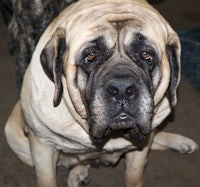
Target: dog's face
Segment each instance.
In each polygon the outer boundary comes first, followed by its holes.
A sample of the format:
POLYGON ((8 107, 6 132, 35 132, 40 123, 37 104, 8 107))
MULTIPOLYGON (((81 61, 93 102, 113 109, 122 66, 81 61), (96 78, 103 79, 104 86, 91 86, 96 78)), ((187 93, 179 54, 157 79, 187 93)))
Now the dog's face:
POLYGON ((77 66, 78 74, 77 84, 80 88, 81 95, 88 110, 88 120, 92 135, 96 138, 102 138, 105 134, 109 134, 112 130, 122 130, 127 133, 136 134, 140 132, 143 134, 149 133, 151 128, 151 120, 153 115, 154 101, 154 89, 157 85, 157 81, 154 77, 160 72, 158 72, 160 60, 160 56, 159 52, 153 43, 146 38, 143 34, 136 29, 138 23, 130 20, 121 22, 107 23, 107 30, 104 31, 92 41, 87 41, 80 47, 75 61, 77 66))
POLYGON ((99 5, 104 7, 104 9, 97 6, 89 8, 86 15, 80 12, 72 16, 69 25, 69 21, 57 29, 52 38, 47 44, 41 55, 41 62, 46 73, 55 84, 56 88, 54 100, 54 106, 58 105, 62 96, 67 102, 65 91, 63 95, 62 87, 66 87, 68 91, 74 107, 78 114, 87 120, 92 138, 97 140, 101 139, 114 131, 119 131, 123 134, 142 138, 151 132, 151 124, 154 113, 155 106, 157 106, 164 96, 169 95, 169 99, 173 106, 176 102, 176 90, 179 80, 179 64, 180 52, 179 41, 176 34, 162 18, 157 13, 142 6, 135 8, 135 4, 118 4, 113 3, 112 5, 99 5), (60 80, 63 74, 66 80, 65 84, 60 80))

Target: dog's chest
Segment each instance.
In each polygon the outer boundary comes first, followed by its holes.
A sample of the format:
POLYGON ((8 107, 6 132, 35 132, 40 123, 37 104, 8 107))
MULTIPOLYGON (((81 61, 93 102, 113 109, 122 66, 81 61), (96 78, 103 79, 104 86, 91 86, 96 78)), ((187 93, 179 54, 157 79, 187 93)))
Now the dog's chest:
MULTIPOLYGON (((46 129, 46 133, 42 132, 41 136, 47 140, 55 144, 57 149, 67 154, 67 153, 74 154, 87 155, 87 158, 91 153, 93 156, 91 157, 97 157, 95 155, 103 154, 108 153, 108 154, 113 153, 122 152, 126 152, 130 150, 136 149, 136 146, 134 145, 129 141, 123 138, 117 138, 109 139, 101 144, 97 144, 92 141, 88 133, 78 124, 73 124, 72 126, 64 129, 58 133, 53 132, 48 129, 46 129)), ((84 156, 80 158, 84 158, 86 156, 84 156)))

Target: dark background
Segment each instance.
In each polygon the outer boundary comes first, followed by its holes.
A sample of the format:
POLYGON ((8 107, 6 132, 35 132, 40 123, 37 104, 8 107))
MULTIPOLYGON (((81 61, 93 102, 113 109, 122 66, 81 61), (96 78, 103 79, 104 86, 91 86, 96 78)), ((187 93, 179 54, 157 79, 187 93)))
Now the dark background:
MULTIPOLYGON (((15 66, 13 57, 9 55, 7 44, 7 29, 3 22, 2 17, 0 17, 0 187, 32 187, 36 186, 36 181, 34 169, 22 163, 14 154, 7 145, 3 131, 7 118, 18 98, 15 80, 15 66)), ((191 155, 182 155, 176 152, 168 151, 150 151, 149 160, 144 175, 144 187, 200 187, 200 150, 191 155)), ((178 102, 173 119, 168 124, 165 130, 168 131, 178 133, 194 139, 200 145, 200 93, 197 89, 193 87, 191 83, 187 77, 183 76, 179 90, 179 97, 178 102)), ((175 30, 179 30, 196 27, 200 27, 200 0, 151 0, 159 11, 169 22, 175 30)), ((124 182, 124 162, 123 158, 116 167, 110 168, 91 169, 90 175, 91 177, 90 187, 122 187, 124 182)), ((67 172, 64 168, 58 168, 58 175, 59 187, 66 186, 65 183, 67 172)))

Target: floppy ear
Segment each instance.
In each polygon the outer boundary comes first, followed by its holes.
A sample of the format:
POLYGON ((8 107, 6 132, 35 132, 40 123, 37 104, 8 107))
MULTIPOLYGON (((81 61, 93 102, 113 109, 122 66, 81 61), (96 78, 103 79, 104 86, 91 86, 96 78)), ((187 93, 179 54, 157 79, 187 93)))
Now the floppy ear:
POLYGON ((180 63, 181 48, 179 39, 177 35, 177 34, 173 33, 175 34, 172 39, 170 39, 169 43, 168 43, 166 48, 168 57, 170 64, 170 69, 171 71, 169 89, 168 87, 169 98, 172 106, 175 106, 177 102, 177 88, 180 81, 181 68, 180 63))
POLYGON ((54 106, 58 106, 60 103, 62 97, 63 89, 62 83, 61 81, 61 77, 63 73, 63 57, 65 53, 66 49, 66 43, 65 34, 65 30, 61 28, 57 28, 57 29, 52 37, 46 45, 44 49, 42 50, 40 58, 42 66, 44 70, 44 71, 51 81, 53 81, 55 86, 55 91, 53 101, 54 106))

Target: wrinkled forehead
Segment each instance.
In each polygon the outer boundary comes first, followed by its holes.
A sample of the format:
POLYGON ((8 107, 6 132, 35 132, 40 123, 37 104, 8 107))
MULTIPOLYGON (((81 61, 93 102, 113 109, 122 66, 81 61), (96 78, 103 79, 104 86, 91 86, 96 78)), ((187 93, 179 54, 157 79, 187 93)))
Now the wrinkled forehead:
POLYGON ((145 7, 131 4, 119 4, 115 3, 117 4, 100 5, 83 9, 77 14, 72 18, 70 24, 68 24, 68 28, 70 31, 67 37, 69 43, 77 44, 72 46, 79 48, 84 42, 91 41, 98 37, 103 36, 108 46, 111 47, 115 45, 116 41, 120 36, 123 37, 124 43, 128 45, 132 38, 135 33, 140 33, 146 37, 150 39, 152 38, 157 39, 157 43, 164 46, 165 38, 167 38, 165 30, 165 24, 164 24, 161 16, 154 11, 145 7))

